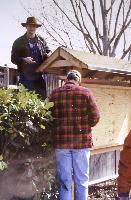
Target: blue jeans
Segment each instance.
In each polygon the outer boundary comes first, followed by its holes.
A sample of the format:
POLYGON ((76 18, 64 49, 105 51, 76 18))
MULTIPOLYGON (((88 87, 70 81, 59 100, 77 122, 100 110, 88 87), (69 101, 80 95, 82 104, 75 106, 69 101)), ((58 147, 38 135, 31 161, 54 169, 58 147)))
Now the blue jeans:
POLYGON ((87 200, 88 198, 88 192, 89 172, 89 163, 90 153, 89 149, 85 148, 86 149, 56 149, 55 153, 56 157, 56 166, 57 176, 59 183, 59 192, 60 200, 72 200, 72 175, 74 176, 75 194, 75 200, 87 200))

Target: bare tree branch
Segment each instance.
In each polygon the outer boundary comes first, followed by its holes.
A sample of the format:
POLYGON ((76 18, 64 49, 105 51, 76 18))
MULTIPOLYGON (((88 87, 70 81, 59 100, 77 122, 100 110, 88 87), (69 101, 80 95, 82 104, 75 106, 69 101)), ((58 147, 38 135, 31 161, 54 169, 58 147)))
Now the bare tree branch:
POLYGON ((108 27, 109 25, 108 34, 109 38, 110 36, 111 29, 112 15, 113 10, 112 7, 113 9, 113 4, 115 3, 112 3, 116 1, 115 0, 111 0, 110 13, 109 23, 108 27))
POLYGON ((130 49, 128 56, 128 59, 130 62, 131 58, 131 51, 130 49))
POLYGON ((110 41, 110 45, 115 38, 116 36, 116 33, 118 21, 119 16, 122 4, 123 4, 123 0, 121 0, 118 10, 116 17, 114 28, 114 32, 113 36, 110 41))
POLYGON ((64 27, 63 32, 67 35, 69 42, 71 48, 73 49, 73 46, 71 38, 68 31, 66 30, 65 25, 64 17, 62 15, 62 20, 64 27))
POLYGON ((131 11, 131 0, 130 0, 130 4, 128 9, 127 14, 125 18, 124 24, 126 24, 127 21, 130 13, 131 11))
POLYGON ((123 26, 121 30, 116 38, 113 46, 112 54, 113 58, 115 54, 114 54, 120 39, 124 31, 125 29, 126 31, 126 28, 130 25, 131 21, 130 19, 127 24, 123 26))
MULTIPOLYGON (((89 17, 90 20, 93 26, 94 26, 94 22, 95 24, 94 20, 88 11, 88 9, 86 3, 85 4, 84 0, 80 0, 80 1, 85 9, 86 12, 88 17, 89 17)), ((97 26, 95 27, 97 30, 98 35, 99 33, 99 38, 102 38, 102 36, 100 35, 98 27, 97 26)))
MULTIPOLYGON (((97 53, 101 55, 116 56, 118 46, 122 47, 121 52, 123 51, 121 58, 127 58, 129 52, 130 56, 130 47, 127 46, 128 44, 126 36, 129 32, 129 27, 131 23, 130 15, 131 11, 131 0, 101 0, 97 1, 93 0, 72 0, 64 1, 62 2, 66 5, 71 4, 65 9, 64 5, 60 4, 62 1, 54 0, 45 2, 45 0, 39 0, 40 5, 41 4, 40 8, 36 8, 40 20, 44 26, 44 29, 51 40, 58 45, 63 45, 66 47, 71 47, 71 48, 75 47, 75 42, 79 40, 78 37, 73 37, 73 31, 79 33, 81 40, 83 43, 85 48, 89 50, 90 52, 97 53), (48 2, 53 12, 51 13, 48 12, 47 6, 48 2), (101 16, 99 19, 98 15, 98 9, 99 9, 101 16), (121 43, 121 45, 118 44, 121 43)), ((33 15, 35 10, 34 11, 34 7, 31 13, 31 9, 24 8, 28 14, 33 15)), ((24 1, 18 0, 22 3, 24 1)), ((79 41, 78 45, 81 46, 79 41)))
POLYGON ((85 33, 82 26, 77 14, 76 11, 75 7, 73 3, 73 0, 70 0, 72 7, 74 11, 75 17, 79 26, 82 33, 85 39, 86 38, 87 39, 91 46, 92 52, 95 53, 96 53, 96 51, 93 46, 90 42, 92 42, 97 48, 97 46, 94 41, 89 32, 88 30, 86 35, 86 33, 85 33))
MULTIPOLYGON (((85 37, 84 35, 84 38, 86 45, 90 52, 93 52, 94 50, 91 43, 90 39, 85 37), (91 51, 91 49, 92 49, 92 50, 91 51)), ((83 26, 88 33, 88 30, 85 24, 84 19, 82 12, 80 1, 80 0, 79 1, 79 5, 78 5, 81 17, 81 18, 83 25, 83 26)))
POLYGON ((92 41, 93 40, 93 38, 92 39, 90 34, 84 22, 84 19, 82 14, 82 9, 81 9, 80 1, 79 1, 79 4, 78 7, 79 7, 80 15, 81 15, 81 20, 82 20, 83 26, 85 28, 86 32, 87 32, 86 34, 85 33, 83 33, 84 34, 84 39, 85 39, 85 41, 88 41, 89 46, 88 47, 90 46, 90 48, 87 49, 90 49, 91 48, 91 52, 96 53, 96 50, 94 48, 92 43, 94 42, 92 41), (87 33, 88 33, 88 34, 87 33))
MULTIPOLYGON (((125 30, 123 34, 124 38, 124 43, 123 52, 125 52, 126 44, 125 32, 125 30)), ((124 1, 123 3, 123 27, 124 25, 125 13, 124 5, 124 1)))
POLYGON ((121 59, 124 59, 126 55, 130 52, 131 52, 131 45, 123 52, 123 56, 122 54, 121 59))
POLYGON ((96 22, 95 9, 94 0, 91 0, 92 4, 92 9, 94 24, 95 32, 96 34, 97 42, 99 49, 99 53, 102 54, 101 46, 100 42, 100 38, 99 35, 100 37, 99 29, 97 27, 96 22))
POLYGON ((54 3, 66 17, 69 21, 69 22, 73 24, 76 29, 80 31, 80 29, 70 18, 65 12, 59 5, 57 1, 55 0, 53 0, 54 3))
POLYGON ((107 9, 107 13, 111 10, 116 0, 112 0, 111 3, 110 7, 107 9))
POLYGON ((108 48, 109 44, 108 31, 107 17, 106 6, 106 0, 104 0, 104 5, 102 0, 99 0, 100 4, 102 17, 103 29, 103 55, 107 56, 108 54, 108 48))

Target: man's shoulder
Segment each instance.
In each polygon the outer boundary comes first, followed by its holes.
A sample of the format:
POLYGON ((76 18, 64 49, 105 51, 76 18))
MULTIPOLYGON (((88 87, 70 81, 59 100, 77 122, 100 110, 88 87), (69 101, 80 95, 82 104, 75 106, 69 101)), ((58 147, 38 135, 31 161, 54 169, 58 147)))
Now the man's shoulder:
POLYGON ((59 95, 59 89, 60 87, 53 89, 50 95, 49 94, 49 99, 53 100, 55 97, 59 95))
POLYGON ((39 34, 36 35, 38 39, 39 39, 43 42, 46 42, 44 38, 45 37, 43 37, 39 34))
POLYGON ((18 43, 24 41, 25 39, 25 34, 17 38, 14 42, 14 43, 18 43))
MULTIPOLYGON (((84 94, 91 93, 91 90, 88 88, 81 86, 76 86, 78 87, 73 87, 72 90, 77 91, 78 91, 78 93, 84 94)), ((65 85, 60 87, 59 87, 53 90, 52 93, 53 94, 64 92, 66 89, 65 90, 65 85)))
POLYGON ((52 92, 52 94, 59 93, 57 92, 61 91, 62 88, 64 88, 62 86, 60 87, 55 88, 52 92))
POLYGON ((88 88, 83 86, 79 86, 78 85, 77 90, 84 92, 82 93, 90 93, 91 91, 92 90, 88 88))

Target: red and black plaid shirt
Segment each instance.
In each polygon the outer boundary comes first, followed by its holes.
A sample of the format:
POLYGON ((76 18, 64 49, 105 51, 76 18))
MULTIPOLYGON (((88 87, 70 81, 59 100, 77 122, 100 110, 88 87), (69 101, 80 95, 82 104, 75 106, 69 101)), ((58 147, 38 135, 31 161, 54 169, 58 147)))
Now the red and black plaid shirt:
POLYGON ((88 148, 92 147, 92 142, 91 127, 96 125, 99 120, 99 111, 96 104, 95 100, 90 90, 84 87, 78 85, 72 82, 67 81, 64 86, 58 88, 53 91, 50 97, 50 101, 54 102, 53 112, 54 122, 53 128, 54 144, 55 148, 60 148, 64 149, 68 148, 75 149, 88 148))

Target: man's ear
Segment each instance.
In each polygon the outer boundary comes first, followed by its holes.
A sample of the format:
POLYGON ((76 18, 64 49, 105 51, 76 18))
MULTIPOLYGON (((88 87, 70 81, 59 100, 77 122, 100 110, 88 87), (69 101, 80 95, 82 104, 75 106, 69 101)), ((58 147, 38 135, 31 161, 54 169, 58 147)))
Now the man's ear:
POLYGON ((78 83, 80 87, 81 85, 81 81, 79 79, 78 83))
POLYGON ((69 80, 67 79, 65 79, 64 82, 65 83, 69 80))

